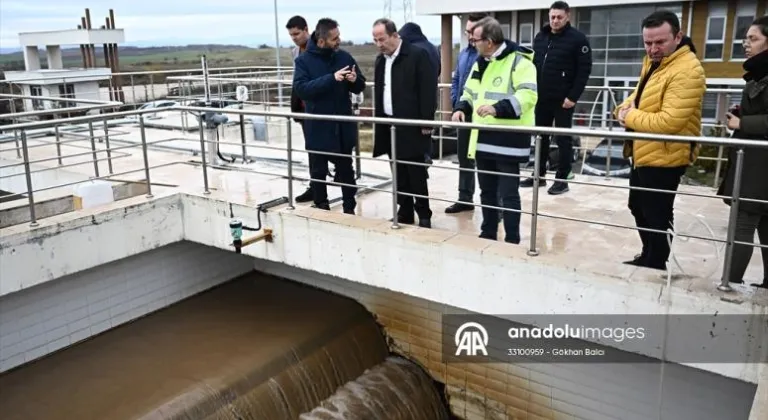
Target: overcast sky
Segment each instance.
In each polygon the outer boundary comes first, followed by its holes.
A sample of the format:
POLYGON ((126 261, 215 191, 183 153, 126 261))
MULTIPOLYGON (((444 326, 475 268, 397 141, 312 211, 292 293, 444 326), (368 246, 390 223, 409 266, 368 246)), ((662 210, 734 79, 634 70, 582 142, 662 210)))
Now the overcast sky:
MULTIPOLYGON (((183 1, 139 0, 0 0, 0 47, 4 49, 18 47, 18 33, 76 28, 86 7, 90 7, 92 25, 97 28, 104 24, 110 7, 114 9, 117 27, 125 30, 126 44, 142 44, 151 43, 160 45, 198 43, 233 43, 251 45, 266 43, 275 44, 273 2, 266 0, 234 0, 214 1, 193 0, 183 1)), ((278 17, 280 41, 283 46, 291 43, 283 26, 292 15, 300 14, 306 17, 311 28, 320 17, 331 17, 340 22, 342 38, 360 41, 370 40, 371 23, 384 14, 383 0, 344 1, 292 0, 278 0, 278 17)), ((419 23, 428 38, 438 40, 440 35, 440 22, 437 16, 414 16, 414 21, 419 23)), ((403 21, 402 1, 393 0, 392 18, 400 27, 403 21)), ((458 25, 453 25, 457 36, 459 32, 458 25)))

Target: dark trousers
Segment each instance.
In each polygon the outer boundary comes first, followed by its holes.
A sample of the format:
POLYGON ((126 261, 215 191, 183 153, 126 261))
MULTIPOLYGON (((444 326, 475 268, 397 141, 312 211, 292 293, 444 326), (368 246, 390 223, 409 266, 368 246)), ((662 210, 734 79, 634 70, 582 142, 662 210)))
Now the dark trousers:
MULTIPOLYGON (((299 125, 301 127, 302 135, 305 136, 306 134, 304 130, 304 121, 302 120, 295 120, 299 125)), ((308 164, 310 173, 310 177, 312 173, 312 165, 313 163, 312 154, 309 155, 308 164)), ((305 148, 306 150, 306 137, 304 137, 305 148)), ((308 189, 311 191, 312 184, 310 182, 310 185, 308 189)))
MULTIPOLYGON (((637 227, 665 231, 669 229, 674 229, 674 201, 677 194, 634 190, 630 190, 629 195, 628 206, 635 219, 637 227)), ((629 185, 634 187, 651 188, 660 190, 677 191, 682 176, 685 172, 685 167, 668 168, 654 167, 638 167, 631 170, 629 185)), ((640 258, 642 265, 655 268, 665 268, 670 254, 670 247, 668 241, 668 234, 643 231, 638 231, 642 244, 642 252, 640 258)))
MULTIPOLYGON (((482 173, 478 173, 478 181, 481 192, 480 197, 482 205, 499 206, 499 200, 503 209, 521 210, 521 200, 519 190, 519 178, 514 176, 494 175, 482 173)), ((520 175, 519 163, 490 159, 477 159, 477 170, 500 172, 506 174, 520 175)), ((503 218, 505 233, 505 242, 520 244, 520 224, 521 216, 519 212, 509 211, 503 211, 503 218)), ((497 239, 499 211, 495 209, 482 208, 483 220, 481 226, 481 237, 491 239, 497 239)))
MULTIPOLYGON (((472 202, 475 190, 475 161, 467 158, 469 146, 471 130, 459 129, 457 132, 457 149, 459 165, 460 169, 466 169, 459 172, 458 190, 459 192, 458 201, 472 202)), ((471 116, 468 116, 465 121, 471 123, 471 116)))
MULTIPOLYGON (((568 109, 562 108, 562 103, 556 103, 538 102, 536 108, 536 126, 552 127, 553 123, 556 128, 572 128, 572 119, 575 107, 568 109)), ((571 170, 573 151, 572 136, 555 136, 555 140, 558 147, 559 160, 556 175, 557 179, 566 179, 571 170)), ((542 135, 542 142, 540 158, 540 176, 545 176, 546 172, 546 164, 549 158, 550 152, 550 135, 542 135)))
MULTIPOLYGON (((753 243, 756 230, 761 245, 768 245, 768 216, 739 210, 737 217, 735 229, 735 241, 742 242, 753 243)), ((735 244, 733 250, 731 267, 729 272, 730 276, 730 282, 739 283, 743 283, 743 278, 754 251, 754 247, 740 244, 735 244)), ((763 284, 768 285, 768 248, 761 248, 763 267, 763 284)))
POLYGON ((316 207, 324 209, 329 209, 329 202, 327 194, 327 184, 320 181, 325 181, 328 173, 328 166, 329 162, 334 163, 334 182, 341 183, 354 186, 342 186, 343 208, 346 211, 353 211, 356 206, 356 201, 355 197, 357 190, 354 173, 352 157, 341 157, 310 153, 310 174, 311 180, 310 185, 313 195, 313 200, 316 207))
POLYGON ((399 207, 398 214, 398 218, 403 221, 414 221, 414 210, 420 220, 430 219, 432 215, 428 198, 416 198, 406 195, 401 195, 400 193, 407 193, 428 196, 427 171, 427 167, 418 165, 409 164, 404 162, 414 162, 424 164, 424 156, 416 158, 398 158, 398 163, 396 164, 397 176, 397 185, 398 195, 397 199, 399 207))

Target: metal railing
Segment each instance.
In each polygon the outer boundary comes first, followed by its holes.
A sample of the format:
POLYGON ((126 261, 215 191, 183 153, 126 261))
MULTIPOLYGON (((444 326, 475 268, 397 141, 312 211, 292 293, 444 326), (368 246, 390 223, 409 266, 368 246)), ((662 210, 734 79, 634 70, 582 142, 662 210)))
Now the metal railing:
MULTIPOLYGON (((744 154, 744 147, 755 148, 768 147, 765 142, 746 140, 703 137, 672 136, 584 129, 564 129, 540 127, 524 127, 490 126, 472 123, 460 123, 441 121, 409 120, 354 116, 344 117, 273 111, 208 108, 177 106, 175 110, 201 113, 208 111, 219 113, 277 118, 285 120, 287 136, 285 147, 227 142, 206 138, 201 118, 199 141, 204 194, 210 193, 208 171, 211 164, 206 161, 206 146, 211 150, 219 145, 242 146, 245 161, 246 148, 269 149, 285 152, 287 157, 288 209, 294 209, 293 181, 309 181, 338 186, 353 186, 359 189, 392 194, 392 229, 399 228, 397 212, 399 195, 461 204, 507 212, 515 212, 531 216, 530 237, 528 247, 528 255, 538 256, 537 240, 538 218, 542 217, 661 234, 668 236, 697 239, 727 244, 723 273, 718 290, 731 291, 729 278, 734 244, 766 248, 761 244, 735 241, 735 227, 740 202, 762 202, 757 200, 740 197, 744 154), (534 184, 551 178, 539 176, 539 156, 541 152, 541 135, 553 135, 610 136, 620 139, 689 143, 693 141, 703 144, 738 148, 735 164, 736 172, 732 197, 691 192, 673 191, 618 185, 608 185, 585 181, 568 180, 574 184, 711 198, 732 200, 726 239, 722 239, 623 225, 543 212, 539 210, 538 188, 533 188, 531 211, 519 210, 401 192, 397 187, 397 164, 415 165, 443 169, 503 176, 523 176, 475 169, 471 170, 450 166, 398 160, 395 126, 443 127, 459 129, 477 129, 523 133, 535 136, 534 169, 532 173, 534 184), (290 121, 295 118, 389 126, 392 139, 389 163, 392 171, 392 189, 388 190, 379 187, 361 186, 322 179, 311 179, 295 176, 293 169, 295 152, 352 158, 352 155, 294 149, 290 121)), ((148 152, 151 146, 170 141, 198 141, 190 139, 170 139, 148 142, 143 116, 161 111, 157 108, 69 118, 52 121, 30 122, 0 126, 0 130, 19 132, 22 163, 2 167, 23 165, 26 183, 31 227, 38 226, 35 210, 35 193, 78 184, 85 181, 78 181, 36 189, 32 182, 32 174, 49 168, 32 171, 30 164, 47 162, 58 158, 30 160, 27 132, 35 129, 57 127, 63 124, 89 124, 91 151, 65 156, 70 157, 92 155, 90 161, 76 163, 71 166, 93 162, 95 175, 92 179, 107 179, 143 171, 148 197, 152 197, 151 170, 187 162, 180 161, 150 166, 148 152), (96 150, 93 124, 102 120, 106 127, 106 119, 137 115, 140 129, 140 144, 117 147, 106 146, 106 150, 96 150), (134 148, 141 147, 143 163, 141 168, 114 174, 111 167, 109 175, 99 175, 98 162, 116 157, 98 158, 99 154, 134 148)), ((285 175, 232 166, 230 170, 267 175, 285 175)), ((385 160, 364 156, 356 156, 363 160, 385 160)))

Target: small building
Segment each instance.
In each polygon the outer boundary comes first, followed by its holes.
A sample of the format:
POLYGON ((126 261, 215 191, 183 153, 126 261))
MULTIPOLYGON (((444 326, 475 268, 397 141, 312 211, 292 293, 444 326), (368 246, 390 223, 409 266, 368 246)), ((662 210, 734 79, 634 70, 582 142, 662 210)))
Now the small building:
MULTIPOLYGON (((744 51, 741 44, 749 25, 756 17, 768 14, 768 0, 700 0, 682 1, 636 0, 630 3, 613 0, 565 0, 571 8, 571 24, 587 35, 593 51, 593 68, 589 85, 608 87, 635 87, 645 54, 642 38, 641 20, 656 10, 664 9, 674 11, 680 19, 683 32, 691 38, 706 72, 709 88, 740 88, 744 85, 743 72, 744 51)), ((507 38, 530 47, 534 37, 544 25, 548 24, 548 8, 554 1, 521 0, 513 2, 501 2, 494 0, 475 0, 470 2, 459 0, 421 0, 416 3, 416 13, 423 15, 442 15, 442 47, 443 68, 451 68, 453 60, 452 41, 454 18, 459 17, 461 24, 462 48, 466 46, 467 38, 464 29, 469 13, 488 12, 501 23, 507 38)), ((604 91, 589 90, 584 93, 576 109, 577 114, 593 116, 593 122, 605 121, 605 117, 612 111, 614 102, 623 100, 629 91, 613 91, 612 96, 604 91)), ((740 98, 728 98, 718 101, 717 95, 710 93, 705 98, 703 113, 705 122, 713 122, 722 117, 727 106, 740 98)), ((450 72, 444 72, 442 81, 450 83, 450 72)), ((584 121, 574 123, 584 125, 584 121)))
MULTIPOLYGON (((106 100, 100 97, 99 83, 108 80, 112 77, 112 70, 106 62, 104 67, 97 67, 93 49, 93 45, 115 45, 124 41, 124 29, 72 29, 66 30, 19 33, 19 40, 24 53, 25 71, 5 71, 5 79, 12 84, 17 85, 25 96, 56 97, 95 100, 106 100), (62 46, 80 46, 82 52, 88 52, 88 57, 83 60, 84 68, 64 68, 62 54, 62 46), (40 46, 45 46, 47 68, 41 68, 40 46)), ((69 102, 27 99, 23 101, 25 110, 35 110, 77 107, 77 103, 69 102)))

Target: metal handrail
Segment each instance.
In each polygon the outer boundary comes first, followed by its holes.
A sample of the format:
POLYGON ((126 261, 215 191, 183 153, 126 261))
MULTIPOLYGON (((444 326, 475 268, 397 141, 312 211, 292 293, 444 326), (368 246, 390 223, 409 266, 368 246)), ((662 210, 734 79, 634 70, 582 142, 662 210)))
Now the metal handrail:
MULTIPOLYGON (((147 142, 143 115, 174 109, 182 111, 202 112, 211 111, 218 113, 244 115, 254 115, 285 118, 288 129, 288 143, 286 148, 277 148, 288 152, 289 207, 293 208, 292 181, 303 178, 293 176, 291 155, 294 151, 333 155, 329 153, 293 149, 290 131, 291 119, 338 121, 389 125, 394 137, 396 125, 428 127, 450 127, 462 129, 477 129, 525 133, 536 136, 534 183, 546 178, 539 177, 540 134, 593 135, 609 135, 615 138, 638 139, 654 141, 679 142, 695 142, 738 148, 736 165, 738 170, 743 164, 743 147, 768 147, 764 142, 752 140, 705 137, 670 136, 635 132, 631 133, 595 130, 565 129, 546 127, 526 127, 492 126, 474 123, 463 123, 428 120, 409 120, 371 117, 318 115, 290 112, 228 109, 182 106, 176 106, 163 109, 151 109, 117 112, 104 115, 74 117, 51 122, 31 122, 2 126, 2 130, 20 130, 30 210, 31 227, 37 225, 34 213, 34 200, 27 140, 26 130, 65 123, 91 122, 108 118, 138 115, 141 132, 141 145, 144 156, 144 168, 149 197, 151 194, 150 168, 146 149, 154 143, 147 142)), ((550 217, 581 222, 585 221, 565 216, 555 216, 538 211, 538 188, 533 191, 532 209, 530 213, 532 217, 530 245, 528 252, 532 255, 537 255, 536 242, 537 216, 550 217)), ((208 192, 207 165, 205 161, 205 143, 230 144, 221 141, 204 139, 204 130, 200 130, 201 153, 205 191, 208 192)), ((393 164, 393 186, 391 191, 393 199, 393 229, 398 227, 396 213, 398 195, 420 196, 397 191, 396 178, 398 174, 393 164)), ((738 205, 731 205, 731 211, 728 237, 725 241, 730 250, 736 242, 733 236, 738 205)), ((725 270, 719 290, 730 290, 727 271, 732 257, 727 253, 725 270)), ((666 234, 667 232, 610 224, 594 221, 586 221, 590 223, 666 234)), ((738 204, 741 181, 740 172, 735 180, 733 202, 738 204)), ((686 193, 635 187, 614 186, 623 188, 685 195, 686 193)), ((392 162, 430 166, 413 162, 401 162, 397 160, 396 141, 392 141, 392 162)), ((504 211, 516 211, 499 207, 465 203, 485 208, 494 208, 504 211)), ((274 146, 242 144, 244 150, 248 147, 261 148, 274 146)), ((458 201, 424 196, 423 198, 456 203, 458 201)), ((344 185, 326 180, 313 180, 331 185, 344 185)), ((475 170, 503 176, 516 176, 496 172, 475 170)), ((689 236, 694 238, 722 242, 718 239, 689 236)), ((462 171, 466 169, 441 166, 440 168, 462 171)), ((608 185, 574 181, 581 184, 601 186, 608 185)), ((707 197, 723 199, 728 197, 713 195, 707 197)), ((96 150, 91 140, 95 160, 96 150)), ((370 187, 363 187, 369 190, 377 190, 370 187)), ((362 159, 375 159, 361 156, 362 159)), ((96 176, 101 179, 114 175, 103 177, 96 176)), ((760 244, 749 244, 754 247, 760 244)), ((107 147, 107 151, 114 149, 107 147)))

